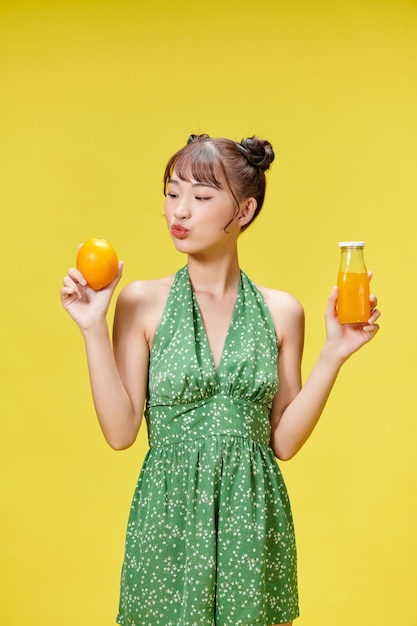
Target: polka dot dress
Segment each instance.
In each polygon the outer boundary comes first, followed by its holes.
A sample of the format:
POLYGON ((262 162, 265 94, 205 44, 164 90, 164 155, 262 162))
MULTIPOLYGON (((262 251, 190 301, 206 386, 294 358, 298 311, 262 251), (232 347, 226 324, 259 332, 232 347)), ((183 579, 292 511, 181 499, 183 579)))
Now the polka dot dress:
POLYGON ((195 295, 190 284, 188 268, 184 267, 176 274, 154 342, 150 358, 148 396, 145 415, 148 426, 150 448, 144 462, 132 503, 128 525, 117 622, 123 626, 268 626, 293 620, 298 614, 295 540, 288 494, 270 445, 270 407, 277 390, 277 339, 271 317, 261 294, 243 271, 236 303, 219 365, 216 369, 195 295))

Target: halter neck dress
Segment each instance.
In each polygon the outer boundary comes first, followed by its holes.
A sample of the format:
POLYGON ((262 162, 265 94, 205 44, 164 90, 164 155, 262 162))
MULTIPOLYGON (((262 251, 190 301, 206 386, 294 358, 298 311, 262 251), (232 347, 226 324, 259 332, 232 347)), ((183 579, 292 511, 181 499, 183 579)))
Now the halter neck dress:
POLYGON ((139 477, 129 516, 121 584, 120 604, 117 622, 123 626, 268 626, 289 621, 298 616, 296 556, 293 522, 286 488, 270 445, 270 407, 278 388, 277 371, 278 350, 275 329, 264 298, 246 274, 242 272, 232 319, 226 338, 220 362, 216 370, 196 297, 185 265, 175 276, 154 341, 150 356, 148 394, 145 413, 150 446, 139 477))

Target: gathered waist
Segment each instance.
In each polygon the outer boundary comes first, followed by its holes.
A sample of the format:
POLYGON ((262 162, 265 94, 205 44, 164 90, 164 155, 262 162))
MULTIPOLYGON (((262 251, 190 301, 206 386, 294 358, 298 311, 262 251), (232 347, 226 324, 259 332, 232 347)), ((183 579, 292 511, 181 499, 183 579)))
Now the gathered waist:
POLYGON ((270 438, 270 407, 264 404, 252 402, 242 398, 235 398, 222 393, 218 393, 192 403, 167 405, 148 402, 145 413, 148 429, 149 445, 153 447, 221 435, 246 438, 261 444, 269 444, 270 438))

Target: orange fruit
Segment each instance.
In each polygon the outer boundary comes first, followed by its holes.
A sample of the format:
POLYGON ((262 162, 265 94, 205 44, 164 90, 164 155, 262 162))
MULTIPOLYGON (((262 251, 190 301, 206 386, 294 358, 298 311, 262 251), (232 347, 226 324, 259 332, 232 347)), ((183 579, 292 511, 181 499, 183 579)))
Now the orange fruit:
POLYGON ((78 251, 76 262, 76 266, 86 279, 89 286, 96 290, 100 290, 109 284, 116 277, 118 270, 118 257, 116 252, 112 245, 104 238, 91 238, 81 245, 78 251))

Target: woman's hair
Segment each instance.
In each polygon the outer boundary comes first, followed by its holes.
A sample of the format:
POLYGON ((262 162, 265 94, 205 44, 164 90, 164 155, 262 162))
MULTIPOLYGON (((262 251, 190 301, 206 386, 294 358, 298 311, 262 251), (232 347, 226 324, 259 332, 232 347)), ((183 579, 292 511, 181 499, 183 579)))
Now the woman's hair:
POLYGON ((235 201, 238 209, 241 201, 252 196, 257 202, 257 207, 252 220, 258 215, 263 205, 266 185, 265 173, 274 159, 274 153, 270 143, 255 136, 243 140, 239 143, 225 138, 212 138, 205 134, 189 136, 186 146, 174 154, 167 163, 164 175, 164 193, 166 194, 169 181, 175 168, 176 175, 182 180, 187 181, 193 180, 220 189, 224 187, 222 180, 225 182, 235 201))

